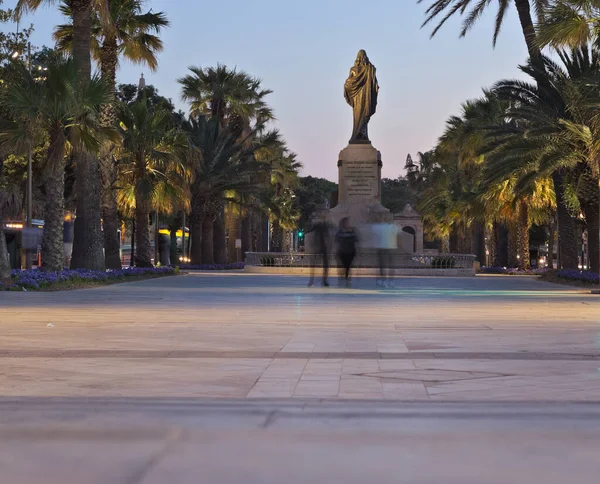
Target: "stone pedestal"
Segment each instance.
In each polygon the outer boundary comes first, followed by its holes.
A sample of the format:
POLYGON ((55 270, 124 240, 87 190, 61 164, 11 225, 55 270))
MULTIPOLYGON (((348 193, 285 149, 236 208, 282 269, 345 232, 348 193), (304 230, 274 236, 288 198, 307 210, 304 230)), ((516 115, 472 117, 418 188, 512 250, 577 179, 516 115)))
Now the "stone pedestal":
POLYGON ((381 170, 382 164, 380 152, 369 143, 362 144, 350 144, 340 152, 338 164, 339 176, 338 205, 329 211, 328 220, 337 225, 342 218, 349 217, 353 225, 359 229, 362 225, 378 222, 393 222, 393 214, 381 204, 381 170))

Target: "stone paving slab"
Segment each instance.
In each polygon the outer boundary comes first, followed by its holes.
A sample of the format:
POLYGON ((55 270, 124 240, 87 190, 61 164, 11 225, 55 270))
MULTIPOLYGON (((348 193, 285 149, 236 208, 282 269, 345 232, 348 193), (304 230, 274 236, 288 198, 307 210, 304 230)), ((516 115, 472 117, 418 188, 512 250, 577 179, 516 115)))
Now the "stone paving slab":
POLYGON ((600 442, 600 405, 579 404, 505 405, 472 403, 464 404, 423 404, 372 402, 257 401, 247 402, 222 400, 101 398, 97 399, 0 398, 0 414, 12 416, 11 421, 0 421, 0 450, 1 482, 13 483, 76 484, 84 483, 112 484, 197 483, 266 484, 318 482, 356 484, 367 482, 445 484, 496 484, 500 483, 593 484, 597 483, 600 442))
POLYGON ((353 288, 306 288, 306 279, 296 277, 200 273, 80 291, 53 293, 0 293, 0 396, 115 396, 225 398, 316 398, 460 401, 469 400, 560 401, 600 401, 600 339, 600 299, 581 290, 548 284, 533 278, 398 278, 396 290, 377 290, 374 279, 358 278, 353 288))

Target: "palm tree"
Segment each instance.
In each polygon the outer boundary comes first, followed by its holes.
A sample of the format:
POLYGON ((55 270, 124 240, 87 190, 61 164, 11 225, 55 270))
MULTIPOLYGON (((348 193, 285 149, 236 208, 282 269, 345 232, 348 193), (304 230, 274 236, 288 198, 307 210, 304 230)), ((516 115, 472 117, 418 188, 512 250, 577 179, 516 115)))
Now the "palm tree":
MULTIPOLYGON (((120 55, 134 63, 146 64, 154 71, 157 67, 157 55, 163 48, 162 42, 156 34, 169 25, 164 12, 143 12, 144 1, 140 0, 109 0, 109 9, 111 28, 106 30, 98 15, 94 16, 92 28, 92 53, 95 60, 99 62, 103 80, 113 94, 112 99, 102 107, 102 124, 106 127, 114 127, 116 120, 116 114, 114 93, 116 89, 116 73, 120 55)), ((100 158, 101 204, 104 232, 105 263, 107 268, 121 268, 118 233, 118 217, 115 193, 116 174, 113 159, 113 146, 107 143, 101 147, 100 158)), ((57 26, 54 32, 58 47, 65 51, 72 51, 73 23, 57 26)), ((60 9, 67 18, 72 18, 71 0, 65 0, 60 9)))
MULTIPOLYGON (((427 25, 440 17, 442 17, 432 32, 432 38, 452 16, 457 14, 465 16, 460 34, 463 38, 473 27, 479 19, 492 4, 492 0, 431 0, 431 4, 426 11, 426 19, 422 26, 427 25)), ((517 10, 521 27, 532 62, 537 65, 541 66, 541 50, 537 42, 535 28, 531 11, 533 6, 534 13, 541 19, 543 11, 549 4, 551 0, 512 0, 517 10)), ((510 7, 510 0, 496 0, 497 10, 493 35, 493 43, 495 46, 510 7)), ((426 0, 417 0, 421 3, 426 0)))
MULTIPOLYGON (((532 15, 532 8, 540 21, 544 20, 546 10, 554 3, 550 0, 514 0, 532 66, 540 73, 536 80, 540 95, 552 99, 552 86, 547 84, 547 78, 541 74, 546 69, 541 50, 542 42, 537 38, 532 15)), ((435 35, 448 19, 457 14, 466 15, 461 33, 464 37, 490 5, 492 1, 466 0, 433 0, 426 12, 427 16, 424 25, 428 24, 440 16, 444 15, 431 34, 435 35)), ((559 239, 562 243, 563 262, 569 267, 577 267, 576 261, 572 256, 576 251, 575 232, 575 220, 565 202, 567 188, 564 175, 560 170, 552 174, 556 197, 558 216, 561 220, 559 224, 559 239)), ((510 5, 509 0, 497 0, 498 8, 494 32, 494 44, 497 39, 510 5)))
MULTIPOLYGON (((35 78, 23 68, 21 82, 10 87, 7 103, 8 107, 18 119, 34 120, 36 128, 48 137, 48 150, 44 170, 45 207, 44 228, 42 244, 42 263, 44 268, 55 271, 63 268, 64 259, 63 244, 63 235, 66 152, 74 147, 81 147, 92 152, 98 148, 102 134, 109 135, 108 130, 100 129, 98 120, 99 106, 107 100, 108 92, 99 77, 95 76, 84 86, 78 85, 76 66, 72 58, 59 57, 52 59, 44 73, 44 78, 35 78)), ((17 146, 26 133, 17 126, 17 130, 4 130, 1 134, 3 141, 17 146)))
POLYGON ((267 158, 270 174, 270 187, 266 204, 269 209, 269 214, 272 225, 273 250, 278 252, 287 251, 285 233, 295 229, 300 216, 297 207, 294 202, 295 196, 294 189, 299 187, 299 177, 298 173, 302 166, 296 159, 296 154, 288 151, 283 143, 279 149, 266 151, 271 153, 275 152, 273 157, 267 158))
POLYGON ((261 88, 259 79, 249 76, 246 72, 228 68, 224 65, 218 63, 217 67, 189 67, 191 73, 178 80, 182 87, 182 99, 190 103, 190 115, 194 116, 203 115, 217 118, 223 124, 239 118, 247 125, 250 121, 259 119, 263 122, 274 118, 273 115, 264 98, 273 91, 261 88))
POLYGON ((251 131, 245 138, 241 138, 228 126, 223 127, 216 117, 208 118, 202 115, 190 119, 186 127, 192 147, 191 156, 195 164, 195 175, 191 188, 192 264, 212 264, 214 260, 214 221, 222 208, 226 192, 249 193, 259 190, 261 173, 265 166, 255 160, 255 153, 261 146, 255 131, 251 131))
POLYGON ((600 105, 595 88, 589 88, 589 82, 598 76, 598 60, 596 54, 590 55, 588 49, 579 49, 569 54, 559 52, 564 68, 548 59, 544 59, 545 69, 541 71, 531 65, 521 67, 523 71, 532 77, 536 85, 518 80, 501 81, 494 89, 497 94, 512 103, 505 116, 513 121, 502 129, 491 133, 493 140, 488 147, 489 172, 488 179, 504 179, 518 173, 521 187, 546 177, 551 177, 554 181, 559 229, 559 251, 561 267, 576 268, 578 264, 576 230, 573 221, 570 183, 576 170, 588 165, 593 169, 597 162, 600 145, 596 140, 600 134, 594 107, 600 105), (544 83, 553 88, 540 91, 539 77, 545 77, 544 83))
MULTIPOLYGON (((161 190, 173 190, 173 185, 167 182, 169 173, 183 171, 182 161, 183 157, 177 155, 187 146, 185 136, 172 126, 172 114, 168 111, 160 108, 154 109, 150 106, 149 100, 144 96, 129 105, 121 104, 118 110, 119 131, 122 137, 122 142, 117 151, 120 179, 129 188, 129 195, 133 195, 135 202, 136 247, 135 260, 136 265, 142 267, 151 267, 151 246, 149 234, 149 216, 153 207, 158 208, 161 190)), ((127 188, 120 194, 120 198, 126 198, 128 193, 127 188)))
POLYGON ((556 48, 564 48, 568 47, 574 49, 591 44, 596 51, 600 46, 600 2, 596 0, 554 0, 543 12, 543 20, 540 24, 538 31, 538 43, 543 46, 550 45, 556 48))
MULTIPOLYGON (((76 207, 77 217, 75 223, 75 236, 71 266, 92 269, 104 269, 103 242, 100 207, 100 195, 98 175, 99 164, 96 156, 77 148, 75 152, 76 166, 76 207)), ((92 16, 94 12, 98 12, 107 29, 110 28, 110 17, 108 13, 108 0, 73 0, 71 4, 73 23, 73 58, 78 74, 78 83, 80 88, 86 84, 91 78, 91 56, 92 16)), ((53 4, 55 0, 18 0, 15 12, 18 18, 25 12, 37 10, 42 4, 53 4)))
MULTIPOLYGON (((178 80, 182 87, 182 99, 190 103, 190 115, 193 117, 201 115, 217 119, 222 128, 228 127, 232 134, 249 142, 253 141, 248 135, 254 130, 259 131, 266 122, 273 119, 273 113, 264 99, 272 91, 261 88, 260 80, 252 77, 243 71, 239 71, 220 64, 215 67, 203 68, 199 67, 190 67, 191 73, 178 80)), ((207 234, 213 230, 215 256, 208 259, 216 258, 217 262, 224 263, 227 256, 227 251, 225 239, 226 228, 224 204, 217 200, 216 213, 212 216, 204 219, 205 231, 204 244, 208 251, 207 234), (211 222, 214 226, 209 229, 211 222)), ((239 212, 232 214, 234 221, 230 216, 229 225, 241 225, 239 212)))

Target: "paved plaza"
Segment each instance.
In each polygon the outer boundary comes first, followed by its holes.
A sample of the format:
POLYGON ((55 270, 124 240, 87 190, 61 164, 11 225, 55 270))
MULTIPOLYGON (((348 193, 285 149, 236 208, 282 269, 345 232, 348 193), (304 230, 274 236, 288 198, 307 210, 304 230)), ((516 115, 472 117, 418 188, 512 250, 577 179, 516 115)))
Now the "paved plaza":
POLYGON ((308 287, 306 277, 194 273, 182 276, 76 291, 52 293, 0 293, 0 442, 0 466, 11 479, 0 482, 95 483, 231 482, 236 483, 323 482, 526 483, 597 483, 600 442, 600 298, 584 290, 545 283, 530 277, 400 278, 392 290, 377 289, 373 278, 357 278, 352 289, 308 287))

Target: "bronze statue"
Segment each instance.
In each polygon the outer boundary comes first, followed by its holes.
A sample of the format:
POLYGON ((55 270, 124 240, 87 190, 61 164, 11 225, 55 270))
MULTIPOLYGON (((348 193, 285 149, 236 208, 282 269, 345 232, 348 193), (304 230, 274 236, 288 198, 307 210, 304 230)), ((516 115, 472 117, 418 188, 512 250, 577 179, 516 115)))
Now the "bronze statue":
POLYGON ((379 88, 376 76, 376 69, 370 62, 364 49, 360 50, 344 86, 344 96, 347 102, 353 109, 353 131, 350 143, 369 143, 368 132, 368 124, 371 117, 376 111, 377 99, 379 88))

